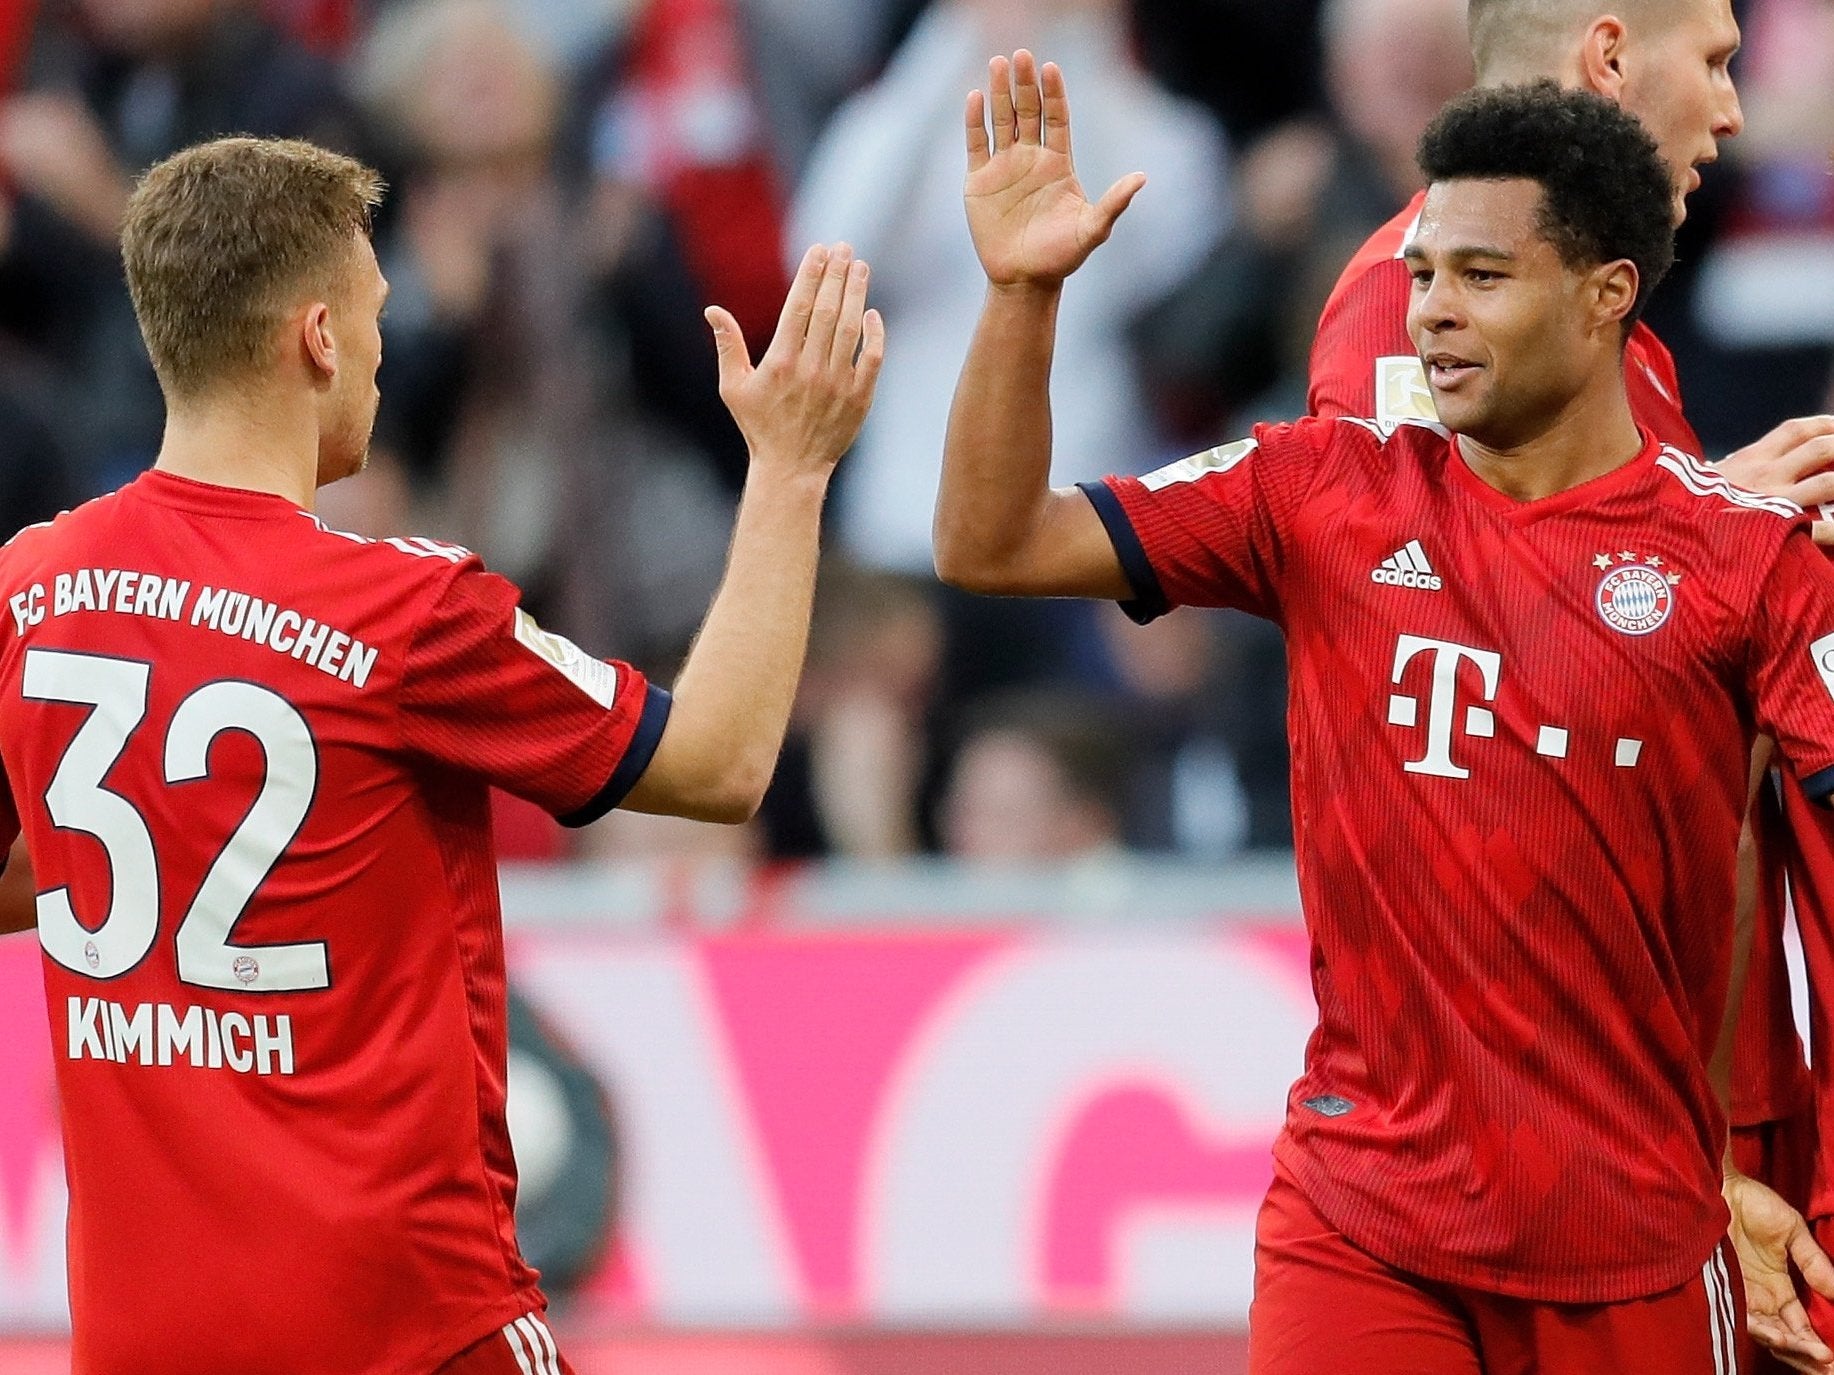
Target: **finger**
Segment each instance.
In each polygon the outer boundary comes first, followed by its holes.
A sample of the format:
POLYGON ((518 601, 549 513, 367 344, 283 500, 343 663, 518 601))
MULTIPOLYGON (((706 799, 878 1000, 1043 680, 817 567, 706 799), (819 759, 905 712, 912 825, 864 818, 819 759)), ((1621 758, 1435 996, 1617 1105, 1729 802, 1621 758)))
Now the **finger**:
POLYGON ((883 317, 877 309, 868 309, 863 319, 863 338, 859 358, 855 370, 855 382, 856 394, 862 396, 869 407, 885 355, 886 333, 883 317))
POLYGON ((1826 503, 1834 502, 1834 472, 1822 472, 1806 477, 1785 488, 1780 494, 1805 509, 1812 509, 1826 503))
POLYGON ((1830 1349, 1822 1340, 1808 1320, 1806 1310, 1800 1301, 1792 1297, 1778 1312, 1778 1319, 1785 1330, 1793 1348, 1818 1360, 1834 1360, 1834 1349, 1830 1349))
POLYGON ((867 263, 856 258, 851 264, 844 283, 840 316, 830 354, 830 365, 837 368, 851 367, 860 343, 870 275, 867 263))
POLYGON ((720 392, 724 396, 729 394, 753 369, 740 326, 734 316, 722 307, 714 306, 705 310, 705 317, 712 329, 718 359, 720 392))
POLYGON ((1778 460, 1789 478, 1796 479, 1825 470, 1834 462, 1834 435, 1818 434, 1800 440, 1781 454, 1778 460))
POLYGON ((1011 86, 1012 66, 1005 56, 997 56, 990 61, 989 74, 992 120, 992 142, 995 153, 1011 146, 1015 139, 1015 110, 1011 86))
POLYGON ((1819 520, 1814 522, 1811 533, 1814 541, 1818 546, 1834 548, 1834 520, 1819 520))
POLYGON ((1112 232, 1114 225, 1146 183, 1146 176, 1142 173, 1133 173, 1116 182, 1092 209, 1093 220, 1090 241, 1095 244, 1104 243, 1112 232))
POLYGON ((1019 49, 1014 57, 1014 98, 1017 142, 1037 146, 1042 142, 1042 99, 1036 60, 1029 50, 1019 49))
POLYGON ((788 356, 799 350, 804 341, 815 302, 828 260, 829 250, 824 245, 815 245, 808 250, 798 269, 785 302, 777 330, 767 355, 788 356))
POLYGON ((830 252, 811 314, 804 347, 804 355, 824 362, 830 355, 841 317, 845 290, 853 260, 850 247, 840 243, 830 252))
POLYGON ((1825 1298, 1834 1299, 1834 1265, 1823 1248, 1816 1241, 1806 1226, 1799 1225, 1789 1240, 1789 1256, 1810 1288, 1825 1298))
POLYGON ((1066 83, 1061 69, 1056 63, 1046 63, 1042 69, 1041 78, 1042 111, 1045 146, 1066 156, 1071 155, 1070 117, 1066 83))
POLYGON ((986 165, 991 155, 989 139, 986 124, 986 101, 983 92, 977 89, 968 94, 966 108, 966 136, 969 172, 973 173, 986 165))

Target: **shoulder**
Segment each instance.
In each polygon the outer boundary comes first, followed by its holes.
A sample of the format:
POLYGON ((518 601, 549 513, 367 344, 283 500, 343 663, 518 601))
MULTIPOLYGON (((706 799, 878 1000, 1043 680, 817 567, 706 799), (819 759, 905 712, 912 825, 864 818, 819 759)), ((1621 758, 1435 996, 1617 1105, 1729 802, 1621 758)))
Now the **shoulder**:
POLYGON ((105 518, 116 506, 118 494, 112 492, 94 498, 76 507, 60 512, 51 519, 23 526, 0 546, 0 561, 31 560, 55 548, 60 540, 91 525, 96 520, 105 518))
POLYGON ((1785 498, 1760 494, 1735 485, 1716 469, 1698 457, 1670 444, 1663 444, 1654 461, 1655 468, 1670 479, 1669 495, 1696 516, 1709 517, 1731 513, 1748 513, 1776 518, 1764 525, 1774 528, 1779 539, 1805 515, 1803 508, 1785 498))
POLYGON ((395 536, 373 538, 335 528, 310 513, 300 513, 308 528, 307 544, 319 556, 398 597, 420 595, 434 599, 456 579, 486 571, 482 559, 471 550, 456 544, 421 536, 395 536))

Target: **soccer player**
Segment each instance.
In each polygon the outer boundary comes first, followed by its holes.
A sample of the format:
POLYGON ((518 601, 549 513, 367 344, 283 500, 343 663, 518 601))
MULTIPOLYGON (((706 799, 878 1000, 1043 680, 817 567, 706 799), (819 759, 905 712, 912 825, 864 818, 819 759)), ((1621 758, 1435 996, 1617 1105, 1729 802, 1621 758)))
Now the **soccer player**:
POLYGON ((1611 102, 1550 84, 1480 91, 1448 106, 1421 146, 1430 188, 1409 254, 1411 331, 1443 423, 1316 419, 1268 427, 1150 475, 1055 491, 1048 486, 1050 343, 1064 280, 1099 245, 1141 182, 1127 177, 1092 204, 1074 178, 1062 73, 996 58, 990 107, 977 91, 967 105, 968 219, 991 285, 952 413, 936 526, 938 572, 979 593, 1115 597, 1143 620, 1180 604, 1236 606, 1277 620, 1289 639, 1297 846, 1321 1017, 1276 1150, 1276 1178, 1260 1218, 1249 1368, 1256 1375, 1647 1371, 1720 1375, 1732 1368, 1740 1295, 1719 1184, 1725 1122, 1707 1070, 1730 979, 1735 862, 1753 723, 1773 733, 1814 793, 1833 785, 1834 697, 1817 676, 1812 649, 1834 630, 1834 589, 1797 506, 1743 492, 1637 425, 1624 382, 1623 347, 1645 298, 1672 259, 1671 181, 1653 140, 1611 102))
MULTIPOLYGON (((1655 138, 1673 177, 1676 220, 1686 216, 1686 196, 1699 185, 1698 166, 1716 159, 1719 141, 1740 134, 1744 120, 1729 67, 1741 37, 1729 0, 1678 0, 1610 6, 1598 0, 1471 0, 1470 27, 1479 86, 1547 78, 1608 97, 1639 117, 1655 138)), ((1749 958, 1731 1051, 1732 1191, 1745 1190, 1742 1174, 1772 1185, 1796 1208, 1807 1210, 1816 1136, 1809 1076, 1793 1019, 1784 949, 1783 838, 1774 815, 1766 831, 1748 834, 1749 958)), ((1344 271, 1321 318, 1311 357, 1308 410, 1314 415, 1371 417, 1387 428, 1409 418, 1434 419, 1433 397, 1405 325, 1411 283, 1402 250, 1420 214, 1424 192, 1372 236, 1344 271)), ((1834 498, 1834 416, 1794 419, 1724 460, 1718 470, 1736 484, 1811 507, 1834 498)), ((1697 454, 1699 443, 1683 413, 1680 384, 1669 352, 1648 325, 1638 322, 1625 346, 1626 384, 1638 422, 1665 442, 1697 454)), ((1747 1249, 1748 1281, 1762 1263, 1747 1249)), ((1786 1216, 1770 1224, 1786 1230, 1794 1225, 1786 1216)))
POLYGON ((750 446, 751 464, 723 583, 671 695, 626 664, 600 661, 531 620, 514 589, 464 549, 426 539, 367 540, 325 527, 312 514, 316 489, 362 468, 375 412, 384 283, 366 231, 382 187, 366 167, 303 143, 229 139, 190 148, 149 171, 133 197, 123 234, 126 277, 169 412, 156 467, 116 492, 17 536, 0 554, 0 751, 9 788, 0 841, 24 827, 34 868, 70 1188, 69 1261, 77 1375, 563 1375, 541 1292, 514 1238, 515 1169, 505 1125, 505 970, 486 790, 494 783, 579 826, 618 806, 732 823, 755 811, 781 744, 804 650, 824 489, 867 411, 884 344, 881 320, 865 308, 867 269, 842 246, 805 257, 767 355, 754 370, 732 316, 712 310, 724 396, 750 446))

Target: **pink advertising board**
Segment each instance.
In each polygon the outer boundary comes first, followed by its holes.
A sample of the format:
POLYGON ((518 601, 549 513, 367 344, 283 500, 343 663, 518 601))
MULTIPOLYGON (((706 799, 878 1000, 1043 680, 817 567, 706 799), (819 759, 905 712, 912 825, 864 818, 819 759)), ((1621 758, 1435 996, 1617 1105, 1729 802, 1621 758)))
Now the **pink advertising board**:
MULTIPOLYGON (((768 1332, 822 1326, 1033 1330, 1067 1323, 1155 1329, 1240 1327, 1247 1311, 1254 1211, 1270 1175, 1269 1148, 1313 1018, 1303 941, 1289 917, 1090 929, 900 926, 704 935, 520 925, 510 935, 513 977, 552 1029, 597 1076, 612 1104, 621 1154, 619 1226, 567 1315, 578 1329, 631 1324, 768 1332)), ((0 1332, 56 1332, 64 1322, 61 1171, 51 1056, 34 942, 21 936, 0 941, 0 1322, 0 1332)))

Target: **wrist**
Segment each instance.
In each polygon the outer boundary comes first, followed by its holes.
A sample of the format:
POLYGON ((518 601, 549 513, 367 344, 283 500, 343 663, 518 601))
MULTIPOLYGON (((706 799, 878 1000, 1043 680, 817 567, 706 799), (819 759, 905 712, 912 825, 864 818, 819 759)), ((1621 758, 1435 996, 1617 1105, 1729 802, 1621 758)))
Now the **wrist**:
POLYGON ((997 281, 990 278, 988 284, 989 300, 1009 301, 1017 304, 1054 306, 1061 296, 1063 288, 1063 279, 1026 279, 1008 282, 997 281))
POLYGON ((746 482, 746 488, 821 499, 825 494, 835 471, 835 464, 814 465, 801 453, 787 455, 764 448, 751 449, 746 482))

